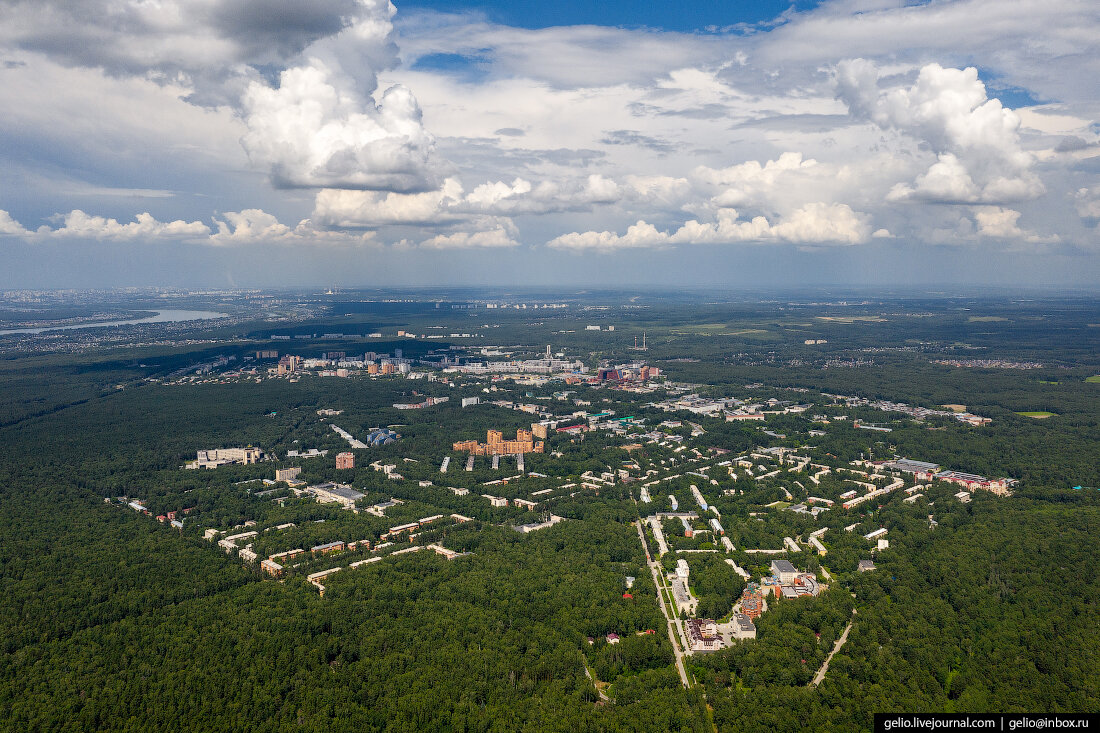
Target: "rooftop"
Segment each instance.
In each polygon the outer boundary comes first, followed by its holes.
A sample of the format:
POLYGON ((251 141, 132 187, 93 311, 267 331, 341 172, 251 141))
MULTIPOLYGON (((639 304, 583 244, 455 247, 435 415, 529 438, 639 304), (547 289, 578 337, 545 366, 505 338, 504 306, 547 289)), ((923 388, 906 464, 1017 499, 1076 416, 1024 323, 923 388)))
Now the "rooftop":
POLYGON ((776 572, 791 573, 796 573, 797 569, 788 560, 782 559, 772 560, 772 566, 776 572))

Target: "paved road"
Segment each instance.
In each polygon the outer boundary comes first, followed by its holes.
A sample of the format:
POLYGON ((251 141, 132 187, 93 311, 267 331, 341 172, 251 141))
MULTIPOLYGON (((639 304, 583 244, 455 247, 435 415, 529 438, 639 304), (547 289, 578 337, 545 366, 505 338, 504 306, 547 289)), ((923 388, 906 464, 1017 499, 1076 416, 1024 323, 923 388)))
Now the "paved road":
POLYGON ((670 641, 673 647, 677 669, 683 684, 685 688, 690 687, 683 660, 683 654, 677 641, 675 628, 667 610, 662 590, 663 585, 661 578, 660 568, 657 562, 650 556, 644 534, 643 524, 640 519, 637 525, 640 539, 645 552, 657 591, 657 598, 659 606, 666 619, 670 641))
MULTIPOLYGON (((817 686, 823 681, 833 656, 837 653, 847 640, 850 631, 854 622, 854 618, 848 624, 835 644, 833 649, 828 656, 810 684, 810 686, 817 686)), ((856 613, 853 608, 853 615, 856 613)))

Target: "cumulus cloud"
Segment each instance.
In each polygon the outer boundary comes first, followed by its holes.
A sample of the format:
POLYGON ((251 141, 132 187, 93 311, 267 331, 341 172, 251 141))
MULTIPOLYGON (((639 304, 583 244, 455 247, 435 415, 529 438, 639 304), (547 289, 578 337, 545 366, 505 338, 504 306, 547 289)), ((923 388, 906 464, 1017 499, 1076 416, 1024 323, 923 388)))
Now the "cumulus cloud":
POLYGON ((888 197, 890 201, 918 200, 948 203, 1003 203, 1034 198, 1044 193, 1044 187, 1032 169, 1034 158, 1021 147, 1019 135, 1020 117, 995 99, 989 99, 975 68, 958 69, 946 68, 934 63, 922 67, 913 86, 881 89, 879 68, 872 62, 861 58, 838 63, 836 74, 836 92, 854 116, 870 120, 883 130, 895 130, 914 137, 928 145, 937 156, 937 162, 910 184, 902 183, 892 189, 888 197))
POLYGON ((0 4, 0 45, 41 52, 68 65, 103 69, 113 75, 142 77, 183 90, 189 101, 207 105, 229 105, 239 113, 249 129, 241 141, 252 162, 270 172, 272 182, 281 187, 332 187, 377 190, 422 191, 439 185, 433 167, 434 138, 422 126, 420 109, 410 90, 398 84, 378 92, 376 74, 396 63, 396 47, 392 40, 394 6, 387 0, 319 0, 303 3, 298 0, 88 0, 77 3, 45 0, 0 4), (266 80, 272 76, 279 81, 274 88, 266 80))
POLYGON ((499 214, 546 213, 587 209, 594 204, 603 204, 617 202, 622 196, 618 183, 599 174, 593 174, 581 179, 548 180, 533 184, 521 178, 515 179, 511 185, 499 182, 483 184, 474 189, 464 200, 464 204, 469 210, 499 214))
POLYGON ((207 238, 206 243, 220 246, 263 244, 345 245, 374 243, 375 236, 374 232, 352 233, 317 228, 310 219, 303 219, 293 228, 280 222, 276 216, 260 209, 246 209, 239 212, 228 212, 215 219, 216 232, 207 238))
POLYGON ((247 243, 258 241, 270 242, 288 238, 292 233, 289 227, 279 222, 275 216, 259 209, 246 209, 239 212, 226 212, 220 220, 215 220, 217 231, 211 238, 213 242, 220 244, 247 243))
POLYGON ((564 234, 550 241, 547 246, 559 249, 608 251, 645 247, 660 247, 675 244, 722 244, 742 242, 775 242, 810 246, 819 245, 852 245, 866 243, 871 235, 870 216, 854 211, 847 205, 816 202, 804 206, 773 224, 764 215, 747 220, 740 219, 736 209, 720 209, 714 222, 688 221, 673 233, 662 232, 641 219, 622 235, 607 231, 564 234))
POLYGON ((233 103, 244 79, 258 75, 260 69, 277 68, 314 42, 354 25, 370 26, 391 15, 389 0, 241 0, 229 2, 214 0, 80 0, 37 0, 0 4, 0 42, 10 47, 44 53, 68 65, 100 68, 113 75, 135 75, 190 88, 193 100, 206 104, 233 103))
POLYGON ((434 188, 437 184, 433 166, 434 138, 423 128, 420 108, 409 90, 398 84, 386 90, 376 104, 372 98, 360 96, 318 59, 308 65, 283 71, 278 89, 253 81, 242 100, 248 129, 241 142, 253 163, 270 169, 274 184, 286 187, 321 187, 412 192, 434 188))
POLYGON ((608 231, 598 232, 592 231, 580 233, 576 232, 561 235, 548 242, 547 246, 558 249, 575 250, 593 249, 602 252, 608 252, 623 249, 661 247, 667 245, 669 240, 668 234, 658 230, 652 225, 640 219, 636 224, 630 226, 623 235, 608 231))
POLYGON ((440 234, 423 241, 420 246, 429 249, 470 249, 474 248, 483 249, 510 248, 519 246, 519 242, 515 238, 515 230, 509 221, 503 220, 488 228, 472 231, 460 231, 449 234, 440 234))
POLYGON ((290 243, 295 244, 330 244, 341 245, 374 243, 375 232, 353 233, 317 228, 310 219, 301 220, 294 228, 283 224, 273 215, 260 209, 246 209, 239 212, 227 212, 213 219, 214 229, 202 222, 178 220, 163 223, 148 213, 137 214, 132 222, 122 223, 116 219, 87 213, 77 208, 66 214, 53 217, 60 223, 54 227, 44 225, 33 231, 25 228, 6 211, 0 210, 0 236, 18 237, 31 242, 63 241, 92 241, 145 242, 151 244, 168 241, 217 246, 290 243))
POLYGON ((1100 219, 1100 186, 1089 188, 1080 188, 1074 195, 1076 212, 1083 218, 1100 219))
POLYGON ((181 220, 169 222, 161 222, 148 213, 138 214, 133 222, 122 224, 117 219, 100 216, 90 215, 77 208, 65 215, 61 227, 55 228, 44 226, 39 228, 35 234, 43 237, 58 238, 77 238, 103 240, 174 239, 202 237, 210 234, 210 229, 200 221, 188 222, 181 220))
POLYGON ((317 193, 313 217, 327 226, 350 227, 370 227, 407 224, 446 225, 484 215, 546 214, 588 209, 593 205, 618 201, 624 195, 621 187, 614 181, 596 173, 583 178, 533 183, 520 177, 509 183, 498 181, 482 183, 467 194, 458 178, 447 178, 437 190, 411 194, 325 189, 317 193))
POLYGON ((1017 223, 1021 213, 1015 210, 999 207, 976 207, 974 211, 974 218, 978 226, 977 234, 982 237, 1003 240, 1022 240, 1033 244, 1054 243, 1061 239, 1056 235, 1042 236, 1034 232, 1020 228, 1017 223))
POLYGON ((29 233, 19 222, 14 220, 8 211, 4 210, 0 210, 0 236, 27 236, 29 233))
POLYGON ((784 152, 777 159, 766 161, 762 166, 758 161, 752 160, 722 169, 715 169, 704 166, 697 167, 692 176, 700 182, 724 189, 712 200, 717 206, 730 207, 760 204, 773 195, 778 187, 789 185, 793 178, 816 167, 818 161, 811 159, 803 159, 803 154, 796 152, 784 152))

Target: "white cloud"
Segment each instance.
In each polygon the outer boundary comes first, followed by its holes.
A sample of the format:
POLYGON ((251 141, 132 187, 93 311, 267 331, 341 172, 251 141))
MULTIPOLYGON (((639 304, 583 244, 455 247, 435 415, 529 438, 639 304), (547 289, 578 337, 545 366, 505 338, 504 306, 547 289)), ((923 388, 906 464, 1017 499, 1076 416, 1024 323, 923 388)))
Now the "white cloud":
POLYGON ((194 100, 204 104, 234 103, 245 80, 258 76, 257 68, 281 68, 285 61, 320 39, 340 34, 350 26, 361 32, 385 24, 383 38, 388 36, 393 7, 388 0, 244 0, 225 2, 214 0, 90 0, 39 0, 0 4, 0 44, 31 51, 45 53, 67 65, 100 68, 115 76, 133 75, 188 88, 194 100))
POLYGON ((201 222, 178 220, 163 223, 147 212, 137 214, 132 222, 122 223, 114 218, 88 214, 81 209, 74 209, 66 214, 53 217, 61 222, 56 228, 44 225, 33 231, 27 229, 13 219, 7 211, 0 210, 0 235, 14 236, 33 241, 56 240, 60 239, 79 240, 123 241, 144 240, 151 242, 162 240, 188 240, 201 239, 210 235, 211 229, 201 222))
POLYGON ((169 222, 160 222, 148 213, 138 214, 133 222, 122 224, 117 219, 91 215, 77 209, 65 215, 62 226, 55 229, 45 226, 39 228, 35 234, 53 238, 78 238, 104 240, 132 240, 141 238, 154 239, 175 239, 199 237, 209 235, 210 229, 200 221, 188 222, 180 220, 169 222))
POLYGON ((998 207, 975 207, 974 218, 978 226, 977 234, 982 237, 1003 240, 1022 240, 1029 243, 1037 244, 1054 243, 1061 239, 1056 235, 1042 236, 1032 231, 1021 229, 1017 223, 1021 213, 1015 210, 998 207))
POLYGON ((342 227, 373 227, 391 225, 412 224, 436 225, 453 222, 458 218, 446 212, 461 200, 463 195, 461 183, 456 179, 448 178, 438 190, 412 194, 389 193, 332 189, 323 189, 316 194, 313 217, 327 226, 342 227))
POLYGON ((318 229, 309 218, 302 220, 293 228, 281 223, 274 215, 259 209, 247 209, 239 212, 229 212, 222 214, 222 218, 215 220, 217 231, 206 239, 206 243, 225 246, 287 244, 316 245, 358 245, 375 243, 374 232, 356 233, 318 229))
POLYGON ((433 156, 434 138, 423 128, 419 106, 409 90, 396 84, 385 91, 378 101, 360 96, 349 83, 314 58, 309 65, 283 71, 278 89, 253 81, 242 99, 248 131, 241 141, 254 164, 270 169, 273 182, 286 187, 320 187, 413 192, 437 187, 433 156))
POLYGON ((996 99, 987 99, 985 86, 979 79, 975 68, 958 69, 946 68, 934 63, 923 66, 913 86, 881 89, 879 68, 865 58, 842 61, 836 69, 837 95, 847 103, 853 115, 870 120, 882 129, 902 132, 928 144, 938 157, 937 161, 911 184, 900 184, 891 189, 890 201, 917 200, 951 203, 1001 203, 1035 198, 1044 192, 1043 185, 1032 169, 1034 158, 1021 147, 1019 134, 1020 118, 996 99))
POLYGON ((9 212, 0 209, 0 235, 5 236, 16 236, 23 237, 31 234, 20 223, 12 218, 9 212))
POLYGON ((499 181, 482 183, 467 194, 458 178, 447 178, 438 190, 410 194, 324 189, 317 194, 313 217, 328 226, 351 227, 371 227, 405 224, 432 226, 446 225, 484 215, 546 214, 587 209, 594 205, 616 202, 624 195, 618 183, 597 174, 584 178, 534 183, 518 177, 510 183, 499 181))
POLYGON ((461 231, 449 234, 440 234, 423 241, 420 246, 424 248, 437 249, 510 248, 520 246, 514 237, 510 227, 504 222, 492 228, 474 231, 461 231))
POLYGON ((817 161, 812 159, 804 160, 802 154, 797 152, 784 152, 777 159, 768 161, 762 166, 758 161, 752 160, 722 169, 717 169, 701 166, 695 169, 693 176, 697 181, 724 189, 713 198, 713 203, 720 207, 729 207, 764 204, 769 201, 780 187, 786 187, 803 174, 817 166, 817 161))
POLYGON ((846 204, 811 203, 799 209, 779 223, 772 227, 772 236, 784 241, 799 244, 831 244, 852 245, 866 243, 871 232, 870 217, 866 214, 855 212, 846 204))
POLYGON ((122 223, 114 218, 88 214, 81 210, 75 209, 64 215, 56 215, 61 223, 56 227, 44 225, 33 231, 27 230, 6 211, 0 209, 0 236, 11 236, 37 242, 62 240, 75 241, 143 241, 150 244, 166 241, 181 241, 193 244, 220 245, 242 245, 287 243, 325 245, 367 244, 375 242, 374 232, 358 233, 317 229, 309 219, 302 220, 293 228, 283 224, 273 215, 259 209, 248 209, 237 212, 228 212, 214 219, 215 231, 202 222, 180 220, 161 222, 148 213, 137 214, 132 222, 122 223))
POLYGON ((1100 95, 1100 21, 1095 3, 1090 0, 956 0, 952 2, 909 3, 892 0, 884 2, 833 2, 820 4, 814 11, 796 14, 789 23, 755 37, 756 48, 750 59, 765 68, 781 68, 791 75, 816 65, 834 64, 836 59, 857 56, 876 58, 892 64, 925 63, 930 60, 954 63, 975 63, 998 74, 1006 85, 1030 90, 1039 98, 1091 103, 1100 95))
MULTIPOLYGON (((0 66, 0 137, 10 141, 0 159, 13 173, 0 187, 0 199, 36 225, 53 211, 95 210, 104 204, 89 197, 173 192, 152 211, 214 230, 187 240, 222 245, 388 242, 400 237, 430 247, 515 246, 554 239, 554 246, 587 249, 678 246, 695 242, 763 242, 800 247, 895 238, 901 243, 1022 243, 1057 232, 1067 244, 1093 240, 1100 211, 1095 125, 1100 81, 1100 15, 1088 0, 956 0, 950 3, 836 0, 746 34, 682 34, 635 28, 508 28, 471 14, 395 13, 388 0, 82 0, 0 4, 0 66), (1005 89, 1047 102, 1013 112, 994 100, 1005 89), (447 69, 417 61, 438 53, 465 55, 470 63, 447 69), (235 212, 207 219, 210 210, 235 212)), ((114 221, 86 215, 58 237, 171 237, 173 222, 114 221)), ((17 221, 0 217, 0 233, 34 238, 17 221)), ((132 213, 154 204, 114 202, 132 213)))
POLYGON ((287 239, 292 236, 291 228, 279 222, 275 216, 259 209, 248 209, 238 212, 228 212, 223 214, 220 220, 214 220, 218 231, 210 237, 215 244, 240 244, 260 241, 269 242, 287 239))
POLYGON ((522 178, 517 178, 511 185, 500 182, 479 185, 463 200, 463 206, 470 210, 496 214, 545 213, 580 210, 586 209, 595 204, 615 203, 623 196, 620 187, 616 182, 596 173, 581 179, 546 180, 534 185, 522 178))
POLYGON ((871 233, 870 216, 854 211, 846 204, 828 204, 817 202, 803 206, 772 225, 765 216, 758 216, 748 221, 742 220, 735 209, 720 209, 714 222, 688 221, 674 233, 662 232, 641 219, 622 235, 607 231, 564 234, 548 242, 548 247, 571 250, 591 249, 605 252, 631 248, 660 247, 675 244, 723 244, 743 242, 775 242, 810 246, 819 245, 853 245, 867 242, 871 233))
POLYGON ((1096 186, 1091 188, 1080 188, 1074 195, 1076 212, 1083 218, 1089 218, 1100 219, 1100 186, 1096 186))
POLYGON ((598 232, 592 231, 580 233, 576 232, 561 235, 548 242, 547 246, 560 249, 577 250, 593 249, 603 252, 608 252, 623 249, 660 247, 668 244, 668 236, 643 220, 639 220, 636 224, 630 226, 623 235, 608 231, 598 232))
POLYGON ((587 25, 525 29, 492 24, 471 15, 419 12, 401 17, 401 54, 408 65, 429 54, 451 54, 486 58, 492 61, 491 72, 494 76, 528 79, 555 87, 568 89, 609 87, 621 84, 645 84, 674 70, 724 63, 729 53, 729 42, 722 37, 587 25))

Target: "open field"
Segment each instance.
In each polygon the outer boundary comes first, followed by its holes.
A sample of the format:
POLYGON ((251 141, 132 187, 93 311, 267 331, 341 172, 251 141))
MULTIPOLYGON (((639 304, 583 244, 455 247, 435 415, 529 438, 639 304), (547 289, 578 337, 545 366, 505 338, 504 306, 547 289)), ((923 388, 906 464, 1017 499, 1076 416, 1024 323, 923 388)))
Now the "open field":
POLYGON ((1056 413, 1044 411, 1024 411, 1022 412, 1017 412, 1018 415, 1040 419, 1045 419, 1051 417, 1056 416, 1056 413))

